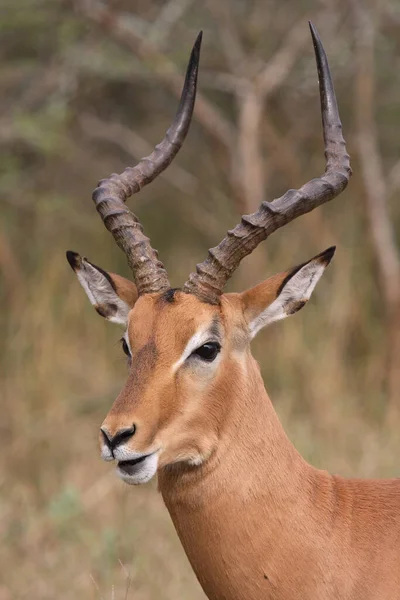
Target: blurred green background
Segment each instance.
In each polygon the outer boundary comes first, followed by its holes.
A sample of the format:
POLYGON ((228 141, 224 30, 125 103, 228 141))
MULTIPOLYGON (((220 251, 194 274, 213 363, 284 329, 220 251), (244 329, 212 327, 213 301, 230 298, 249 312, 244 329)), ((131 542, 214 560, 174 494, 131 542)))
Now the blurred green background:
POLYGON ((96 316, 64 258, 66 248, 76 250, 104 268, 129 276, 124 258, 99 220, 90 197, 97 180, 136 161, 161 139, 174 114, 190 48, 199 29, 204 30, 198 100, 190 135, 174 163, 159 179, 130 201, 168 268, 172 284, 179 285, 244 212, 252 212, 263 198, 271 199, 323 172, 324 162, 316 71, 307 20, 311 18, 318 28, 330 60, 354 174, 347 191, 336 200, 279 231, 244 262, 228 287, 237 291, 313 256, 334 243, 337 255, 304 312, 261 333, 253 344, 268 390, 291 440, 312 464, 346 475, 370 477, 399 475, 400 289, 400 5, 397 1, 327 0, 117 0, 103 4, 93 0, 1 0, 0 96, 1 194, 0 247, 0 387, 2 412, 0 466, 0 600, 21 599, 131 598, 136 600, 204 598, 185 558, 155 484, 130 489, 115 478, 112 467, 99 459, 97 430, 123 383, 127 368, 118 342, 120 330, 96 316))

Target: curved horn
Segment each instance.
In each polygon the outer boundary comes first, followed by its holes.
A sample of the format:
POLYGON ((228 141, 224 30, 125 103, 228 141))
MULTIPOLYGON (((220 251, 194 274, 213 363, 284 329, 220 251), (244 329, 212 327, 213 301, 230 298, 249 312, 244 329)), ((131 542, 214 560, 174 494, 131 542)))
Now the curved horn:
POLYGON ((219 302, 219 298, 226 283, 243 258, 248 255, 264 240, 272 233, 289 222, 337 196, 346 188, 351 174, 349 158, 347 153, 332 80, 327 58, 319 36, 314 26, 309 22, 313 42, 318 72, 323 131, 325 145, 326 167, 325 173, 322 177, 309 181, 298 190, 289 190, 281 197, 271 202, 263 202, 256 213, 243 216, 240 224, 228 232, 223 241, 216 247, 209 250, 207 259, 196 267, 196 272, 191 274, 183 289, 187 293, 195 294, 204 301, 215 304, 219 302))
POLYGON ((132 271, 139 295, 166 290, 170 287, 166 270, 163 265, 158 259, 157 251, 152 248, 149 239, 144 235, 142 226, 135 215, 125 205, 127 198, 140 191, 142 187, 148 184, 169 165, 181 147, 189 129, 195 101, 202 32, 200 32, 192 49, 178 110, 174 120, 161 143, 156 146, 152 154, 144 158, 134 167, 127 167, 121 175, 113 174, 107 179, 100 181, 92 196, 98 211, 106 227, 112 234, 118 245, 127 256, 128 263, 132 271))

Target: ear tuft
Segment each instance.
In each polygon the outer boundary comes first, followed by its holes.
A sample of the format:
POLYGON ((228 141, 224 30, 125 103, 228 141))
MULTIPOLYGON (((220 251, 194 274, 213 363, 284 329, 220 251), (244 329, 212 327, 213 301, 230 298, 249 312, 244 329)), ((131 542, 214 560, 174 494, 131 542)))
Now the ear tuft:
POLYGON ((73 251, 69 250, 67 251, 66 252, 66 257, 71 267, 74 271, 79 268, 80 268, 82 263, 82 259, 80 255, 73 251))
POLYGON ((137 290, 134 283, 116 274, 107 272, 92 263, 77 253, 72 251, 67 251, 66 256, 69 263, 94 308, 98 314, 110 321, 126 326, 129 312, 137 300, 137 290))
POLYGON ((315 257, 315 261, 316 260, 320 259, 320 262, 326 266, 328 266, 332 259, 334 255, 336 250, 336 246, 332 246, 327 249, 315 257))

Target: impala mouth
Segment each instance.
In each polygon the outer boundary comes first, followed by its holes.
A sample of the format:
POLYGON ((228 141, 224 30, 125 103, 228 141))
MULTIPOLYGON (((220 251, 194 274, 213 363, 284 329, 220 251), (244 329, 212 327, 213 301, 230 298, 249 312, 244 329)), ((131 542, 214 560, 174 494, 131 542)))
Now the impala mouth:
POLYGON ((117 474, 124 482, 133 485, 145 483, 151 479, 156 473, 158 465, 158 458, 159 450, 133 459, 118 461, 117 468, 117 474))
POLYGON ((146 460, 152 454, 148 454, 135 459, 119 461, 118 464, 118 468, 122 471, 128 475, 136 474, 135 473, 137 469, 135 467, 139 464, 146 460))

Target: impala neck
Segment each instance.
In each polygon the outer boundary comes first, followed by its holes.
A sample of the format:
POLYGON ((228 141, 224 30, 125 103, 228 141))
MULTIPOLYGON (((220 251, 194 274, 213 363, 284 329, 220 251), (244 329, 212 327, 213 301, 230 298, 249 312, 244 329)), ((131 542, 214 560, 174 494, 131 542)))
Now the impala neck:
POLYGON ((164 469, 159 478, 160 490, 167 501, 173 501, 175 496, 181 501, 185 495, 201 486, 209 493, 229 489, 235 490, 235 494, 241 494, 248 486, 252 486, 262 477, 264 487, 263 494, 267 488, 270 495, 276 498, 295 493, 305 469, 310 468, 291 443, 285 433, 265 389, 258 365, 250 355, 240 379, 236 371, 225 399, 226 407, 225 414, 219 425, 220 437, 216 450, 207 462, 200 467, 185 467, 176 465, 171 468, 164 469))
POLYGON ((217 449, 205 464, 196 468, 173 467, 164 469, 159 476, 160 490, 190 562, 209 598, 250 599, 259 597, 258 592, 247 586, 261 584, 261 595, 265 581, 257 569, 262 568, 256 557, 263 556, 265 569, 275 569, 271 562, 277 537, 289 549, 291 542, 291 524, 300 521, 295 515, 302 514, 301 526, 306 528, 307 505, 313 470, 302 458, 288 439, 266 393, 257 363, 249 356, 243 375, 239 380, 235 377, 226 400, 226 418, 222 425, 217 449), (239 563, 241 570, 241 579, 234 571, 239 563), (221 586, 225 592, 221 596, 221 586))

